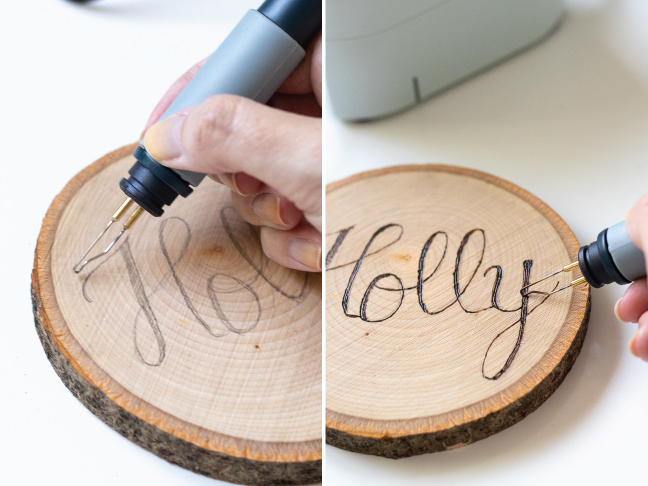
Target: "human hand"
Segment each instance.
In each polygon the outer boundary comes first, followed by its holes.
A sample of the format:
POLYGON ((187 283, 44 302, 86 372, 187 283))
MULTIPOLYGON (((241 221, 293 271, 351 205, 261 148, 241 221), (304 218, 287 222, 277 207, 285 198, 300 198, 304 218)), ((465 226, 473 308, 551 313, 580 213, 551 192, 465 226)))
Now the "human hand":
MULTIPOLYGON (((624 322, 638 323, 638 330, 630 342, 629 347, 632 354, 648 362, 648 287, 646 279, 641 279, 631 284, 623 296, 617 303, 615 307, 615 313, 618 319, 624 322)), ((644 254, 648 255, 648 195, 641 198, 628 214, 626 220, 626 229, 632 241, 644 254)))
POLYGON ((198 63, 174 83, 155 108, 145 129, 145 145, 151 157, 167 167, 204 173, 231 189, 232 204, 243 219, 249 223, 260 227, 260 237, 264 253, 271 259, 286 267, 307 271, 321 271, 322 231, 322 133, 321 110, 322 82, 322 40, 320 35, 309 47, 305 58, 266 105, 241 97, 229 95, 213 96, 200 105, 182 110, 159 123, 159 118, 205 62, 198 63))

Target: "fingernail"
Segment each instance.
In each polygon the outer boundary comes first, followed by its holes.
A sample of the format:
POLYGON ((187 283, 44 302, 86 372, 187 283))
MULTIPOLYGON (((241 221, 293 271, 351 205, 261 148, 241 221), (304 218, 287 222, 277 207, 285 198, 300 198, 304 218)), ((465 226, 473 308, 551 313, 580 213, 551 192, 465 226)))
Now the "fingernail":
POLYGON ((238 172, 236 173, 224 173, 220 175, 220 181, 233 191, 244 197, 255 193, 259 188, 259 182, 254 178, 242 172, 238 172))
POLYGON ((166 161, 178 158, 182 154, 181 143, 181 133, 182 125, 186 117, 181 115, 171 116, 163 121, 157 123, 150 128, 145 135, 144 142, 148 153, 157 161, 166 161))
POLYGON ((248 195, 250 193, 245 193, 237 180, 237 173, 234 173, 231 178, 233 189, 233 190, 239 194, 239 195, 244 196, 248 195))
POLYGON ((619 307, 622 300, 623 299, 619 299, 616 303, 614 307, 614 312, 617 319, 622 322, 628 322, 626 321, 620 317, 619 311, 619 307))
POLYGON ((296 239, 289 245, 288 252, 291 258, 299 263, 321 272, 321 258, 322 252, 321 245, 312 242, 304 239, 300 238, 296 239))
POLYGON ((281 217, 280 210, 280 198, 274 194, 268 193, 262 193, 255 197, 252 203, 252 210, 254 214, 262 220, 271 223, 271 224, 285 226, 286 224, 281 217))
POLYGON ((638 334, 635 334, 630 341, 628 346, 629 350, 635 357, 639 357, 635 349, 635 343, 637 335, 638 334))
POLYGON ((244 196, 247 194, 243 194, 236 181, 235 173, 223 173, 219 175, 219 180, 226 186, 231 190, 237 193, 242 196, 244 196))
POLYGON ((258 191, 260 187, 260 182, 255 178, 243 172, 238 172, 234 174, 232 179, 238 193, 243 196, 247 196, 252 194, 258 191))

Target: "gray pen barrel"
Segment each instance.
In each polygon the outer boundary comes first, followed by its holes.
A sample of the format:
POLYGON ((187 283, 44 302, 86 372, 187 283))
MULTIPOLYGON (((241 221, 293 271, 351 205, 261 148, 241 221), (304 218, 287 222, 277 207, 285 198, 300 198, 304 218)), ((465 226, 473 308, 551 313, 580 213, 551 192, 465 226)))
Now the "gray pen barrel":
MULTIPOLYGON (((239 95, 265 104, 305 56, 305 51, 297 42, 273 22, 256 10, 250 10, 206 62, 161 117, 160 121, 182 109, 200 104, 210 97, 219 94, 239 95)), ((187 171, 174 170, 181 178, 193 186, 197 186, 204 179, 205 174, 187 171)))
POLYGON ((618 270, 625 279, 630 282, 646 277, 646 268, 645 257, 642 251, 637 248, 631 240, 626 231, 626 223, 624 221, 608 228, 606 236, 608 250, 613 261, 618 270))

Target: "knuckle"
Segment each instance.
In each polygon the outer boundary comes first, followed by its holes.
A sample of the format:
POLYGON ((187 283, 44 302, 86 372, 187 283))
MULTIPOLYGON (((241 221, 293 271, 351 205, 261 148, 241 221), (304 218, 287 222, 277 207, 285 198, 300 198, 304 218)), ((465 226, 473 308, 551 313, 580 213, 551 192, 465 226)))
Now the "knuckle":
POLYGON ((210 98, 200 106, 196 124, 190 132, 188 142, 190 149, 193 153, 199 153, 207 151, 216 146, 220 146, 226 144, 236 130, 237 120, 239 117, 241 101, 239 97, 228 95, 218 95, 210 98))

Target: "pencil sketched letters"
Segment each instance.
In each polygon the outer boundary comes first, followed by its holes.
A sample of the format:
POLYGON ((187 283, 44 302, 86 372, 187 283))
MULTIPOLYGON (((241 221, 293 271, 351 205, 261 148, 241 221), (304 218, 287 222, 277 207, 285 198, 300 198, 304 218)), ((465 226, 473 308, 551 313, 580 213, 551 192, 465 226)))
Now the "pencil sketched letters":
MULTIPOLYGON (((236 276, 223 273, 215 273, 205 280, 207 294, 215 316, 207 316, 200 312, 195 303, 196 297, 184 282, 189 278, 177 269, 182 260, 186 257, 192 237, 191 227, 183 218, 169 217, 161 221, 158 230, 158 245, 166 272, 152 290, 146 288, 128 237, 116 251, 105 259, 91 271, 83 281, 81 289, 84 298, 88 303, 92 303, 89 293, 89 287, 96 272, 114 256, 119 255, 125 268, 132 291, 139 308, 133 323, 133 342, 136 355, 142 363, 153 367, 162 365, 166 356, 166 343, 156 311, 150 300, 169 280, 173 283, 183 304, 207 336, 217 339, 230 334, 244 335, 255 329, 261 320, 264 311, 259 294, 261 289, 269 287, 272 293, 297 305, 308 295, 308 273, 303 273, 296 293, 290 293, 281 285, 274 282, 267 271, 269 265, 277 265, 265 257, 257 234, 250 242, 250 232, 243 233, 235 228, 234 223, 238 217, 232 207, 224 206, 220 213, 220 222, 228 240, 235 250, 236 257, 241 259, 236 276), (240 292, 249 294, 251 320, 241 323, 231 319, 221 300, 223 295, 240 292), (146 326, 146 331, 153 333, 156 345, 154 357, 149 353, 144 356, 138 341, 138 333, 144 332, 141 326, 146 326), (174 234, 173 248, 168 245, 169 234, 174 234)), ((173 315, 164 317, 172 321, 173 315)), ((211 254, 216 258, 216 250, 211 254)), ((201 254, 200 258, 210 258, 201 254)))

